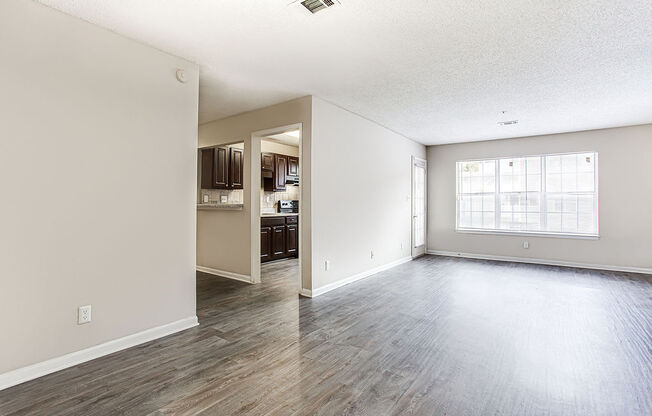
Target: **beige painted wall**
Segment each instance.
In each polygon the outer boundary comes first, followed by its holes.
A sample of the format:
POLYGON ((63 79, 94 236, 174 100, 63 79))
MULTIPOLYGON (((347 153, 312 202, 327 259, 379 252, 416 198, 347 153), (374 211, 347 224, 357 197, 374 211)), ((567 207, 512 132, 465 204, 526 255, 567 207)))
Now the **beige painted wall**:
POLYGON ((395 261, 410 255, 411 221, 411 156, 425 158, 425 147, 363 118, 315 97, 313 103, 312 180, 313 198, 312 202, 313 228, 313 288, 318 288, 395 261), (331 260, 331 271, 325 271, 324 260, 331 260), (374 250, 374 260, 369 254, 374 250))
POLYGON ((638 126, 512 139, 428 147, 428 249, 442 251, 562 261, 595 265, 652 268, 652 125, 638 126), (599 152, 599 194, 600 240, 587 240, 544 237, 533 237, 468 234, 455 232, 455 162, 464 159, 544 154, 594 150, 599 152), (530 249, 523 249, 524 240, 530 241, 530 249))
POLYGON ((261 144, 261 152, 266 152, 275 153, 292 156, 299 157, 299 150, 298 146, 292 146, 281 143, 271 141, 262 139, 261 144))
MULTIPOLYGON (((251 134, 254 132, 303 122, 303 157, 301 161, 301 173, 302 183, 310 183, 311 121, 312 97, 305 97, 201 125, 199 127, 199 147, 244 140, 245 144, 244 186, 244 211, 199 211, 197 226, 197 265, 250 276, 252 272, 251 247, 253 222, 260 219, 252 219, 253 203, 260 204, 260 184, 251 177, 251 167, 252 155, 259 159, 260 149, 252 149, 251 134), (252 199, 252 182, 257 182, 256 190, 252 199)), ((301 226, 302 242, 301 252, 303 288, 311 289, 310 271, 311 264, 310 229, 310 190, 308 186, 302 186, 301 226)))
POLYGON ((195 65, 27 0, 3 0, 0 4, 0 57, 0 188, 3 192, 0 207, 0 373, 32 364, 195 315, 195 193, 198 93, 198 70, 195 65), (93 306, 93 322, 77 326, 77 307, 88 304, 93 306), (189 81, 183 85, 174 78, 177 67, 186 69, 189 81))

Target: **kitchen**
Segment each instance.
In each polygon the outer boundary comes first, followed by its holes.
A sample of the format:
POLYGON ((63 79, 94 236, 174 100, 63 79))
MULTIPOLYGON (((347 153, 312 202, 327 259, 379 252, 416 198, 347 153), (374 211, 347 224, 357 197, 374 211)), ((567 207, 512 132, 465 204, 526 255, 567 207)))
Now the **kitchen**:
POLYGON ((295 130, 284 133, 261 138, 261 220, 260 251, 261 263, 291 259, 287 266, 296 265, 299 252, 299 201, 300 197, 299 186, 299 130, 295 130))
POLYGON ((257 281, 245 267, 228 269, 226 265, 234 262, 229 259, 237 258, 239 263, 245 265, 247 261, 244 256, 251 240, 246 239, 248 216, 258 214, 249 209, 251 200, 260 198, 260 263, 274 263, 260 268, 260 277, 271 274, 270 269, 285 276, 298 274, 299 238, 299 144, 300 130, 291 130, 284 133, 260 137, 260 174, 259 192, 252 192, 248 173, 250 168, 257 169, 246 158, 252 153, 245 151, 245 142, 227 143, 198 149, 198 250, 201 266, 197 269, 213 274, 253 283, 257 281))

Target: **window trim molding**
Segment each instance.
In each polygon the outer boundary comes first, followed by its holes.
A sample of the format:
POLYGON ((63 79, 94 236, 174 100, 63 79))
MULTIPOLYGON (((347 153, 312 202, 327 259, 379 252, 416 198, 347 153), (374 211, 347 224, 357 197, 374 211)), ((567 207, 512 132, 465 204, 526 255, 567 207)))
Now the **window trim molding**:
MULTIPOLYGON (((455 164, 455 232, 460 233, 475 234, 526 236, 596 240, 600 240, 600 215, 599 192, 599 154, 597 150, 580 150, 567 152, 532 154, 526 155, 499 156, 480 158, 473 158, 457 160, 455 164), (595 207, 596 222, 595 227, 595 234, 567 233, 561 232, 531 231, 488 229, 482 229, 459 227, 459 210, 460 180, 458 168, 459 164, 463 162, 476 162, 495 161, 498 166, 500 159, 530 158, 535 157, 544 158, 548 156, 560 156, 580 153, 591 153, 595 154, 594 169, 595 207)), ((545 176, 545 164, 542 164, 541 170, 542 180, 545 176)), ((500 188, 496 181, 497 196, 500 194, 500 188)), ((496 173, 496 180, 498 182, 499 173, 499 169, 496 173)), ((542 188, 542 194, 546 192, 542 188)), ((498 205, 497 199, 495 204, 498 205)))
POLYGON ((463 234, 476 234, 495 235, 518 236, 528 236, 532 237, 557 238, 580 239, 589 240, 600 240, 600 234, 584 234, 570 233, 548 232, 521 231, 501 230, 476 229, 470 228, 462 228, 456 227, 455 232, 463 234))

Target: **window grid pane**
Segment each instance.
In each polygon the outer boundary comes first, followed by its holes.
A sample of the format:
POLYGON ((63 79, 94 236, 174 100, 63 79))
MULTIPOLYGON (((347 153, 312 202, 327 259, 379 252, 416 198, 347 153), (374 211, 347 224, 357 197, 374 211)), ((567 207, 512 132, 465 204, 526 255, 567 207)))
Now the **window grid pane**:
POLYGON ((458 195, 458 223, 460 227, 478 229, 495 228, 495 163, 492 161, 470 161, 458 164, 458 185, 462 191, 458 195))
POLYGON ((598 230, 596 172, 597 152, 579 153, 495 159, 478 161, 462 161, 457 163, 457 209, 457 228, 496 231, 539 232, 596 235, 598 230))

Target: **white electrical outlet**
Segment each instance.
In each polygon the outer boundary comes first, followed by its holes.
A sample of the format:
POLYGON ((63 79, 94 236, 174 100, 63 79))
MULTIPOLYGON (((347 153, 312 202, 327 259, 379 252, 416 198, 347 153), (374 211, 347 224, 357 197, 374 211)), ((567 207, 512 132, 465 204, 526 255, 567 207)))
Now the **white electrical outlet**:
POLYGON ((228 199, 228 197, 224 195, 222 195, 221 198, 221 203, 227 203, 228 199))
POLYGON ((91 309, 91 305, 86 305, 84 306, 80 306, 78 310, 78 324, 83 324, 91 322, 92 318, 91 309))
POLYGON ((372 249, 370 253, 370 258, 373 259, 374 257, 374 253, 372 249))
POLYGON ((209 195, 205 194, 203 196, 203 203, 209 203, 209 195))
POLYGON ((331 261, 327 260, 325 262, 324 268, 325 266, 325 271, 329 271, 330 269, 330 262, 331 261))
POLYGON ((523 248, 525 249, 529 249, 529 242, 525 241, 523 244, 523 248))

